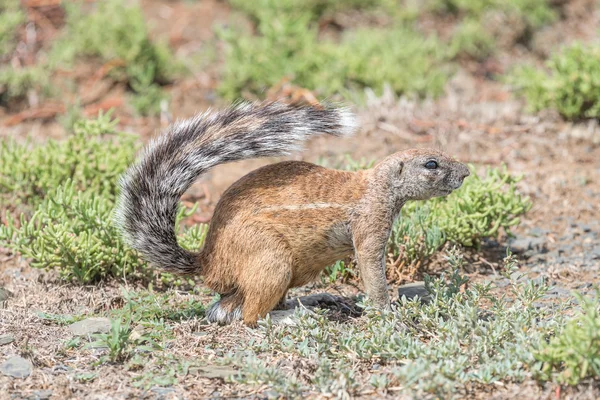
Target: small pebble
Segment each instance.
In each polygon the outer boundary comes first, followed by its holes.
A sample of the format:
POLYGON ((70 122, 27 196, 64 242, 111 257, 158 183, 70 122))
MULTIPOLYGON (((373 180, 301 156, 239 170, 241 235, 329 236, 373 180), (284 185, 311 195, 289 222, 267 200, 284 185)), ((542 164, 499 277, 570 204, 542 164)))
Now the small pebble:
POLYGON ((15 340, 15 337, 11 334, 3 334, 5 335, 0 335, 0 346, 2 346, 11 343, 15 340))
POLYGON ((88 318, 69 325, 69 328, 72 333, 77 336, 84 336, 90 334, 101 333, 105 333, 109 332, 111 327, 111 323, 110 319, 106 318, 88 318))
POLYGON ((16 378, 26 378, 31 374, 33 367, 32 363, 30 361, 19 356, 12 356, 5 361, 0 367, 0 372, 5 375, 16 378))

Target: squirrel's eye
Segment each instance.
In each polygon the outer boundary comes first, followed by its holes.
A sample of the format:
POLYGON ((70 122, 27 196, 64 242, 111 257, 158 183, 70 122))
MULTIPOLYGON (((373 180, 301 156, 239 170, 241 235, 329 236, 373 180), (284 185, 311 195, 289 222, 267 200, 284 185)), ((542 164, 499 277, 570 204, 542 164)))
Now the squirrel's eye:
POLYGON ((434 169, 438 168, 438 163, 435 161, 428 161, 425 165, 426 168, 429 169, 434 169))

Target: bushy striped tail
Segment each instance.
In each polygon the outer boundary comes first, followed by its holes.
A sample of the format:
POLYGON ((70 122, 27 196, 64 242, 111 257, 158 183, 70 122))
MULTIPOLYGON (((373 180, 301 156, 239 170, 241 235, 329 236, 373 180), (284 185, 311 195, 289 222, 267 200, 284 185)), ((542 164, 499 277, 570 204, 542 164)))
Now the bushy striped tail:
POLYGON ((180 198, 199 176, 218 164, 245 159, 286 155, 300 148, 303 142, 313 135, 324 133, 334 135, 351 135, 356 127, 356 120, 348 109, 323 106, 294 106, 281 103, 243 103, 216 113, 205 113, 184 121, 176 122, 163 134, 152 141, 134 164, 125 173, 120 181, 121 190, 116 209, 115 220, 127 244, 141 253, 146 260, 167 271, 182 274, 199 273, 197 255, 180 247, 177 242, 175 230, 175 221, 180 198))

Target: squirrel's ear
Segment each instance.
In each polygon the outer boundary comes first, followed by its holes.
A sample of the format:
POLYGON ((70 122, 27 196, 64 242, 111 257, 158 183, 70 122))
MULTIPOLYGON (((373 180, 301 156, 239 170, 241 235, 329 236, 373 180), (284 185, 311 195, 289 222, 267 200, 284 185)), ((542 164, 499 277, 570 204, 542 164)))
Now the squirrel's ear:
POLYGON ((397 174, 400 174, 402 171, 404 167, 404 162, 400 160, 398 160, 397 163, 397 174))
POLYGON ((386 157, 380 164, 375 166, 376 173, 382 178, 386 179, 400 175, 404 167, 404 162, 396 154, 386 157))

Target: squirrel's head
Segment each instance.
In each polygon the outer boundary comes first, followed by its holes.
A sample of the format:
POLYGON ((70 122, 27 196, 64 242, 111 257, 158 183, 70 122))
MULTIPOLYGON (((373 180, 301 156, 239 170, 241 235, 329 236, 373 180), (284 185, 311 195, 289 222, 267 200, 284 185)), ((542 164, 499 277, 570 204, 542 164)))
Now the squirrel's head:
POLYGON ((468 167, 439 151, 430 149, 414 149, 390 155, 382 164, 386 164, 391 176, 393 189, 398 195, 406 200, 424 200, 449 194, 460 187, 466 177, 470 175, 468 167))

